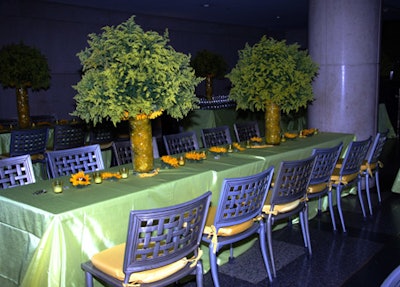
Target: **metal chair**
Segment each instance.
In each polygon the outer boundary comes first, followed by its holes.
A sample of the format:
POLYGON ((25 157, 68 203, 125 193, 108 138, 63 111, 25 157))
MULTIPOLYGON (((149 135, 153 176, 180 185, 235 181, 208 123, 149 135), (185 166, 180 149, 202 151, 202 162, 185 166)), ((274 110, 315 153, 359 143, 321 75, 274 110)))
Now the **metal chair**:
POLYGON ((69 149, 53 151, 48 151, 46 154, 46 158, 48 174, 50 178, 54 178, 68 175, 76 173, 80 171, 87 172, 98 171, 104 169, 104 165, 101 152, 100 145, 93 145, 69 149))
MULTIPOLYGON (((130 140, 120 140, 118 141, 114 141, 112 144, 112 148, 114 157, 116 164, 117 165, 121 165, 129 163, 132 163, 133 156, 131 143, 130 140)), ((159 154, 157 142, 155 137, 152 138, 153 153, 153 157, 155 158, 159 158, 159 154)))
POLYGON ((91 126, 89 132, 89 144, 91 145, 95 144, 99 144, 101 148, 101 150, 106 150, 111 148, 112 143, 116 138, 116 128, 113 124, 112 122, 108 122, 99 123, 95 126, 91 126))
POLYGON ((381 287, 399 287, 400 285, 400 265, 399 265, 387 276, 380 286, 381 287))
POLYGON ((194 131, 186 131, 188 132, 184 132, 176 134, 164 135, 163 138, 167 154, 170 155, 174 154, 187 152, 200 149, 199 148, 199 146, 198 142, 197 137, 194 131))
POLYGON ((54 126, 54 139, 53 150, 59 150, 80 147, 85 145, 85 133, 84 126, 80 124, 67 124, 65 125, 58 125, 54 126))
POLYGON ((331 183, 332 187, 336 189, 337 208, 341 221, 343 232, 346 233, 346 229, 342 210, 341 203, 342 191, 355 185, 357 186, 358 190, 358 194, 363 216, 366 217, 364 205, 362 197, 361 182, 361 171, 360 171, 363 160, 365 159, 371 142, 371 137, 367 139, 360 141, 352 141, 349 145, 345 156, 342 161, 339 159, 338 163, 333 172, 331 178, 331 183))
POLYGON ((228 126, 219 126, 221 127, 205 128, 201 130, 201 134, 203 145, 206 149, 213 146, 217 146, 231 144, 232 142, 230 131, 228 126))
POLYGON ((219 287, 217 256, 219 251, 226 246, 230 246, 230 258, 233 259, 233 244, 247 238, 251 238, 254 234, 258 234, 263 259, 268 275, 270 281, 272 281, 271 271, 266 243, 265 232, 266 234, 265 225, 262 215, 263 204, 267 196, 273 174, 274 168, 272 167, 258 174, 236 178, 226 178, 223 182, 217 207, 211 207, 209 213, 203 237, 203 241, 208 244, 211 273, 215 287, 219 287))
POLYGON ((328 148, 317 148, 313 149, 312 154, 316 156, 316 160, 307 191, 307 196, 309 200, 311 199, 318 198, 318 214, 321 214, 322 207, 321 206, 321 200, 323 196, 328 195, 328 204, 330 212, 332 222, 333 230, 337 231, 336 230, 336 225, 333 206, 332 194, 331 190, 330 181, 333 171, 339 158, 343 147, 343 142, 334 147, 328 148))
POLYGON ((44 128, 25 129, 13 130, 11 132, 10 145, 10 149, 9 156, 12 157, 29 154, 31 158, 32 163, 45 163, 45 157, 44 155, 46 150, 48 138, 48 128, 46 127, 44 128))
POLYGON ((266 229, 269 254, 272 266, 273 276, 276 277, 276 271, 273 252, 272 239, 272 227, 276 221, 289 218, 289 224, 291 224, 290 219, 295 215, 299 216, 304 244, 311 256, 312 252, 308 226, 308 207, 306 201, 306 196, 307 190, 315 162, 315 156, 310 157, 302 160, 286 161, 281 162, 279 169, 274 180, 270 202, 264 205, 263 209, 266 219, 266 229))
POLYGON ((249 140, 253 137, 260 137, 260 133, 258 123, 255 121, 249 121, 251 122, 235 123, 234 125, 234 129, 237 141, 239 142, 243 142, 249 140))
POLYGON ((197 286, 203 286, 203 270, 201 258, 201 252, 199 248, 211 197, 211 192, 207 192, 201 196, 188 202, 168 207, 149 210, 136 210, 130 212, 128 231, 126 243, 112 247, 94 255, 91 260, 80 265, 85 272, 86 287, 93 287, 93 276, 109 286, 137 286, 146 287, 167 286, 189 275, 196 275, 197 286))
POLYGON ((9 158, 1 159, 0 162, 0 188, 3 189, 10 188, 22 185, 28 184, 35 183, 35 176, 33 170, 31 159, 30 155, 20 155, 22 156, 17 156, 9 158))
POLYGON ((368 180, 375 178, 375 184, 377 192, 378 198, 378 202, 381 203, 381 198, 379 178, 379 169, 383 166, 379 159, 382 153, 385 144, 387 139, 388 131, 381 133, 377 133, 374 140, 370 150, 369 151, 366 160, 364 160, 361 166, 361 174, 362 178, 365 178, 365 188, 369 209, 371 215, 373 215, 373 212, 370 195, 370 181, 368 180))

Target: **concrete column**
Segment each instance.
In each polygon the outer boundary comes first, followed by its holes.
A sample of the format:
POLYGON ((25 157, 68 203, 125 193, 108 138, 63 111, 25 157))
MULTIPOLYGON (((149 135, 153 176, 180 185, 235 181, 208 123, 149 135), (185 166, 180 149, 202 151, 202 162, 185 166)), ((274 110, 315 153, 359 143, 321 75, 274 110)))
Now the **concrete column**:
POLYGON ((318 128, 323 131, 350 133, 355 133, 358 139, 364 139, 376 133, 377 129, 379 70, 379 58, 381 14, 381 0, 309 0, 309 51, 312 59, 320 65, 319 74, 314 82, 315 101, 309 106, 308 113, 309 126, 318 128))

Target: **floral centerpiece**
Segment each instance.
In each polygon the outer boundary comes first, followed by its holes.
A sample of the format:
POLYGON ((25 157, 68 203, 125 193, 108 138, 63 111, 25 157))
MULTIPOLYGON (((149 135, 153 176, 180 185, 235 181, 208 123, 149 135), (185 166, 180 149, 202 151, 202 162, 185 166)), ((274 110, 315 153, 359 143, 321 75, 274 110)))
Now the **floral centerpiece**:
POLYGON ((205 152, 201 152, 191 151, 186 153, 185 154, 185 158, 190 161, 195 161, 199 162, 207 158, 205 152))
POLYGON ((151 126, 151 120, 165 113, 176 119, 181 119, 191 110, 198 107, 198 99, 195 94, 195 88, 203 79, 195 76, 195 72, 190 65, 190 56, 176 51, 168 44, 169 39, 167 30, 163 36, 153 31, 143 31, 141 27, 134 22, 134 15, 126 21, 114 27, 105 26, 101 34, 89 34, 89 47, 77 54, 83 66, 83 77, 73 88, 78 92, 75 97, 76 103, 76 108, 72 115, 77 116, 88 122, 98 123, 103 121, 103 119, 110 120, 115 124, 123 120, 129 120, 130 125, 132 150, 134 154, 133 166, 135 172, 146 173, 153 170, 153 156, 151 126))
POLYGON ((30 114, 28 88, 35 90, 45 89, 49 88, 51 76, 47 58, 38 49, 26 45, 22 43, 6 45, 0 49, 0 82, 4 88, 10 87, 16 89, 16 93, 18 117, 18 123, 20 128, 26 128, 30 127, 30 114))
POLYGON ((285 41, 279 41, 263 36, 259 42, 252 46, 246 44, 243 50, 239 50, 239 59, 236 65, 226 77, 229 78, 233 85, 230 94, 230 98, 236 102, 238 109, 260 110, 265 111, 265 129, 266 142, 270 144, 279 144, 281 139, 280 122, 280 115, 281 111, 288 113, 291 111, 296 111, 302 107, 306 107, 313 99, 312 80, 316 76, 318 69, 318 65, 313 62, 311 58, 305 50, 300 50, 298 44, 287 45, 285 41))
POLYGON ((178 159, 174 157, 167 155, 161 157, 161 160, 164 166, 164 167, 169 168, 169 167, 173 168, 177 168, 179 165, 178 159))
POLYGON ((105 180, 114 180, 121 179, 121 177, 122 177, 120 173, 116 172, 117 173, 108 172, 105 172, 101 173, 101 178, 105 180))
POLYGON ((90 185, 90 176, 82 171, 78 171, 80 172, 71 175, 70 180, 73 186, 80 187, 90 185))

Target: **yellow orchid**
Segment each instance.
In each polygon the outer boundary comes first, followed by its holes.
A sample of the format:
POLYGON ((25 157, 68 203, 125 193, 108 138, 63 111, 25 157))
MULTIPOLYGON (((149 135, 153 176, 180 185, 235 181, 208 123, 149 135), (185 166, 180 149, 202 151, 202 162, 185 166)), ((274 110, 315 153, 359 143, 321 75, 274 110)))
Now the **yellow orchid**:
POLYGON ((71 182, 73 186, 77 186, 81 185, 83 186, 90 185, 90 179, 89 175, 86 174, 82 171, 77 172, 79 173, 73 174, 72 174, 70 178, 70 182, 71 182))

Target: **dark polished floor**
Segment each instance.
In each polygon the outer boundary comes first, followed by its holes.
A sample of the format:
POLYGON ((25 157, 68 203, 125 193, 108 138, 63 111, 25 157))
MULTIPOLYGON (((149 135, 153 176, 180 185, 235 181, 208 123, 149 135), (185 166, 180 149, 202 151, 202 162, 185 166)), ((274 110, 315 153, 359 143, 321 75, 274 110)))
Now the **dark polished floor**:
MULTIPOLYGON (((304 248, 298 225, 294 225, 274 232, 273 234, 277 271, 277 277, 272 284, 268 282, 259 250, 259 245, 255 244, 252 248, 236 258, 233 264, 227 263, 219 268, 220 287, 236 287, 245 286, 249 287, 270 286, 276 287, 297 286, 343 286, 347 287, 368 286, 379 286, 390 272, 400 264, 400 195, 390 191, 400 165, 399 143, 397 139, 390 139, 385 146, 384 153, 381 158, 384 166, 381 172, 381 182, 382 204, 378 204, 375 186, 372 190, 372 199, 374 207, 374 216, 363 219, 357 196, 351 194, 343 199, 343 207, 347 230, 347 234, 343 234, 337 214, 336 219, 338 226, 338 232, 333 233, 329 213, 325 212, 321 216, 311 219, 309 223, 313 252, 312 256, 308 257, 304 248)), ((214 286, 209 271, 204 278, 204 287, 214 286)), ((184 287, 195 286, 194 281, 183 285, 184 287)))

